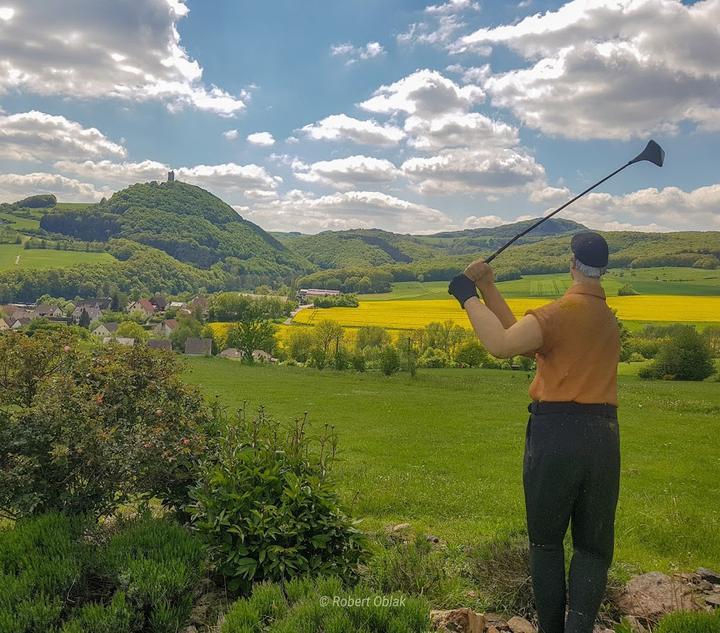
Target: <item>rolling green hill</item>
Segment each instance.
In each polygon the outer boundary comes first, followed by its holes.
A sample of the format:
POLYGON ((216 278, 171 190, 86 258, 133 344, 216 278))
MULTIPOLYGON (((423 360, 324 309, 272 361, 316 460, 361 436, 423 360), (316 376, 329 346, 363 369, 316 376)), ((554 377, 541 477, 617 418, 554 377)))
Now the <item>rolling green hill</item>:
POLYGON ((234 209, 212 194, 198 187, 177 181, 136 184, 114 194, 109 200, 80 209, 57 210, 44 216, 39 224, 41 228, 51 233, 57 233, 88 241, 105 241, 115 238, 123 238, 162 250, 179 261, 204 269, 233 257, 235 267, 244 272, 291 274, 309 267, 307 263, 258 226, 242 218, 234 209))

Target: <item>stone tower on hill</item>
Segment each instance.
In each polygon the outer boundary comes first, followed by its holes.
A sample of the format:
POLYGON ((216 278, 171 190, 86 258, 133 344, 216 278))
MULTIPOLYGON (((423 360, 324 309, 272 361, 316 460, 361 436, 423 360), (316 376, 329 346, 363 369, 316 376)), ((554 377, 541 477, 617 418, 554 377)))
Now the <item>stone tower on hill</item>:
POLYGON ((170 183, 174 182, 175 178, 174 170, 173 172, 172 170, 168 172, 167 178, 167 182, 170 183))

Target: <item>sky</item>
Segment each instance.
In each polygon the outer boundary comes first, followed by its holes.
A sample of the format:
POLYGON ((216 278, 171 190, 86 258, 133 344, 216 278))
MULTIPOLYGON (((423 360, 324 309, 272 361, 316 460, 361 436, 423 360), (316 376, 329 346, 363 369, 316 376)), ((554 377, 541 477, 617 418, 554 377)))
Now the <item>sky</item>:
POLYGON ((685 2, 678 0, 493 0, 267 0, 263 2, 229 0, 0 0, 0 202, 38 193, 55 193, 61 201, 97 201, 132 183, 164 179, 171 168, 178 179, 207 189, 235 207, 239 214, 266 229, 308 233, 353 228, 379 228, 408 234, 491 226, 542 215, 634 157, 651 137, 664 147, 668 156, 662 170, 648 163, 635 164, 562 213, 566 217, 603 230, 720 230, 720 0, 685 2))

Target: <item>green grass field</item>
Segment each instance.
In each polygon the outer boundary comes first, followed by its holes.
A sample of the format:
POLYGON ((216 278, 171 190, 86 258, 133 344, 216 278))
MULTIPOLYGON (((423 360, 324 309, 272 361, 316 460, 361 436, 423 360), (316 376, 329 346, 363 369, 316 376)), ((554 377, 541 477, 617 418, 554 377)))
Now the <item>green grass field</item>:
MULTIPOLYGON (((603 278, 603 285, 608 296, 617 295, 618 289, 625 284, 630 284, 639 294, 656 295, 720 296, 720 270, 704 270, 692 268, 664 267, 642 269, 611 269, 603 278)), ((499 282, 498 287, 506 298, 542 297, 554 298, 562 295, 571 283, 569 272, 526 276, 518 280, 499 282)), ((397 282, 390 293, 359 295, 362 301, 447 299, 447 282, 437 282, 397 282)))
MULTIPOLYGON (((529 377, 526 373, 489 370, 422 370, 414 381, 404 374, 388 378, 376 373, 357 374, 271 366, 248 367, 224 359, 193 359, 189 361, 188 380, 202 386, 205 392, 233 409, 246 400, 251 409, 262 404, 284 421, 308 411, 315 425, 334 424, 339 435, 342 460, 336 473, 344 499, 369 529, 406 521, 454 544, 474 542, 524 525, 521 471, 529 377)), ((618 512, 616 561, 645 570, 689 570, 701 565, 720 567, 720 449, 716 440, 720 405, 719 383, 642 382, 634 375, 637 365, 624 366, 621 378, 622 493, 618 512)))
POLYGON ((19 231, 30 229, 35 229, 39 228, 39 220, 22 217, 7 213, 0 213, 0 218, 6 221, 8 226, 13 229, 19 231))
POLYGON ((49 269, 83 264, 114 261, 113 257, 107 253, 63 251, 48 249, 24 249, 21 245, 11 244, 0 244, 0 270, 35 269, 49 269))

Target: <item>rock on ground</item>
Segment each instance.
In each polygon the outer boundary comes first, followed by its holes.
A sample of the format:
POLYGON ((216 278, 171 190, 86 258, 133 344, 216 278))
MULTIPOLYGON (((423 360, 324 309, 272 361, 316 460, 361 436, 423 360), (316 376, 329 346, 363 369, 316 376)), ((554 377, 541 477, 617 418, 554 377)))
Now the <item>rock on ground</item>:
POLYGON ((433 626, 439 633, 483 633, 485 629, 485 619, 483 615, 475 612, 471 609, 466 607, 464 608, 449 610, 437 610, 431 611, 430 616, 433 626))
POLYGON ((658 572, 650 572, 632 578, 625 587, 617 602, 622 613, 649 621, 656 621, 665 614, 678 610, 691 611, 699 610, 699 606, 693 598, 693 591, 686 583, 679 580, 658 572))

